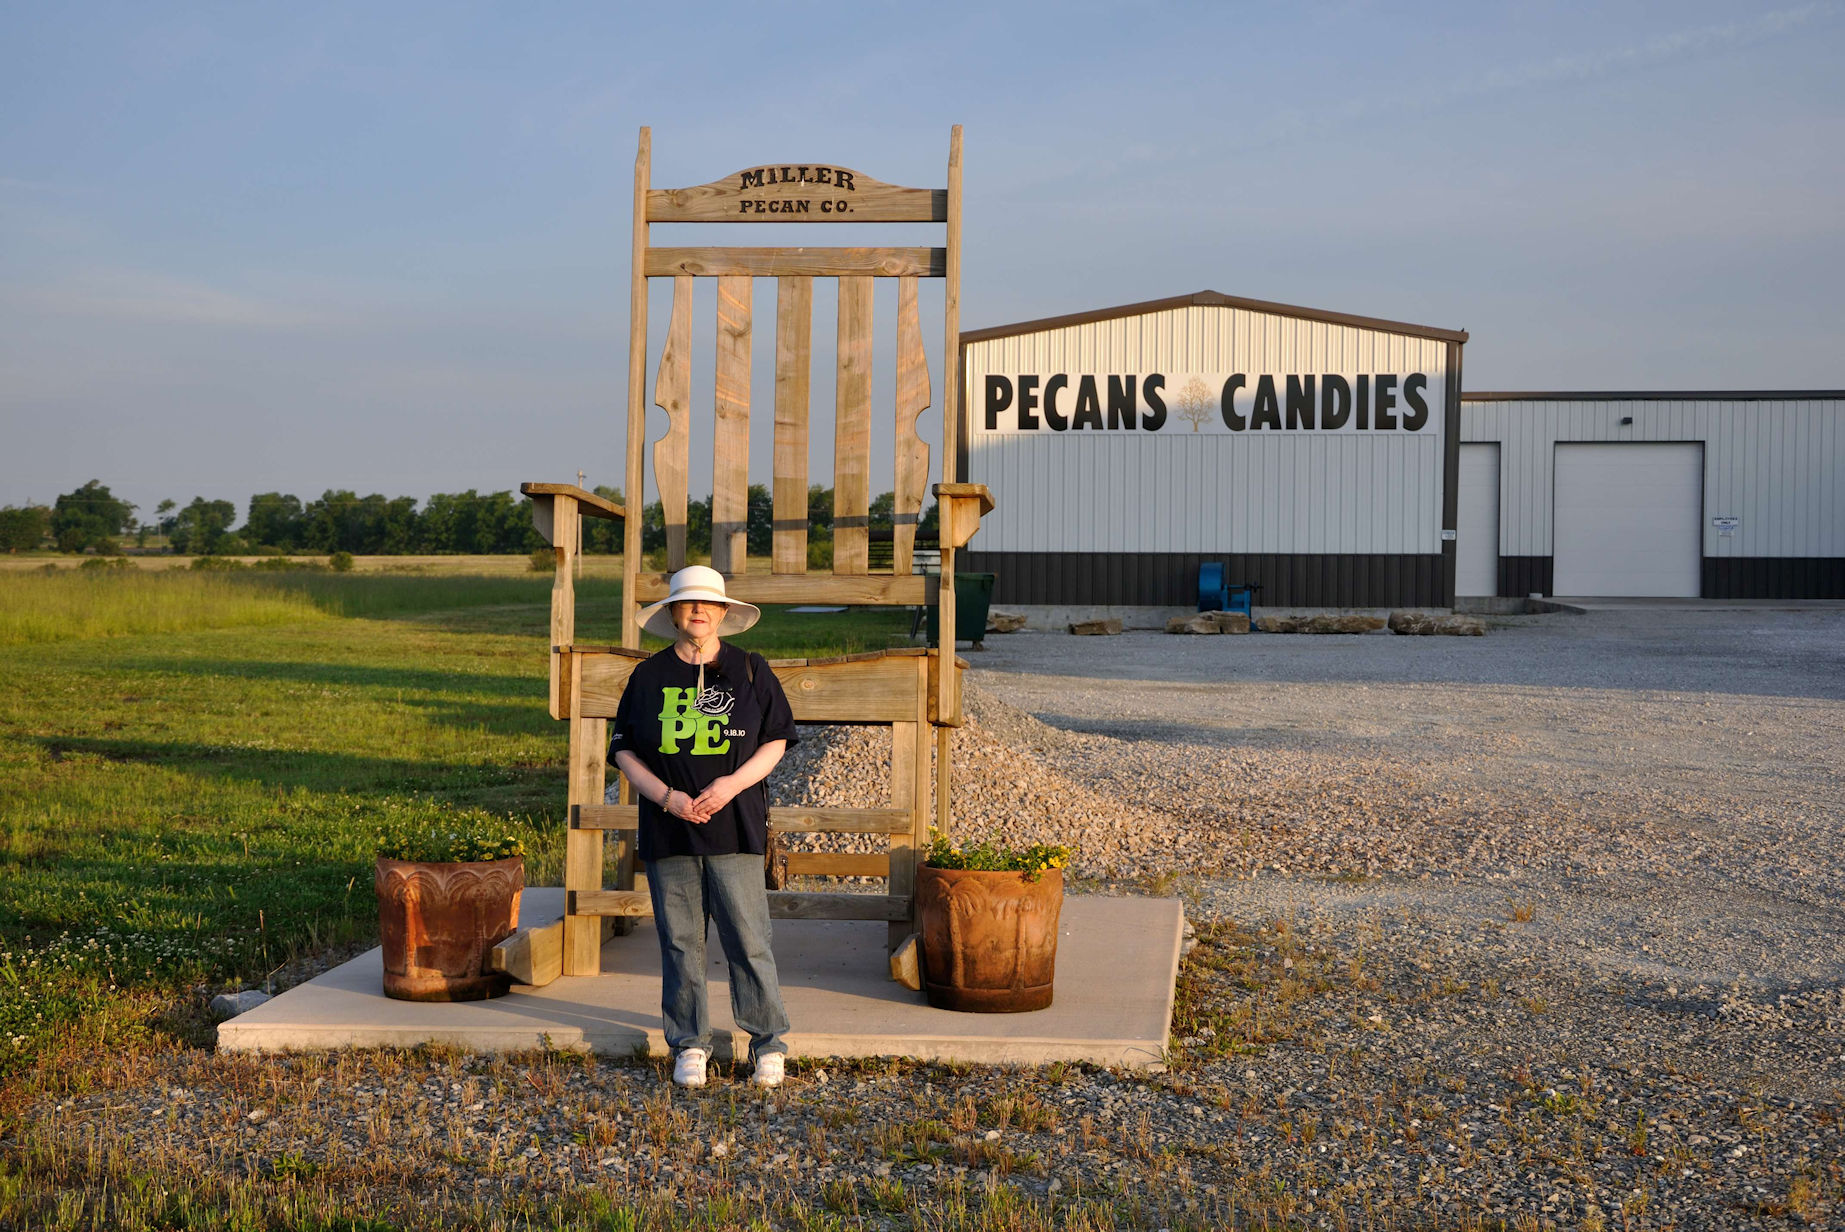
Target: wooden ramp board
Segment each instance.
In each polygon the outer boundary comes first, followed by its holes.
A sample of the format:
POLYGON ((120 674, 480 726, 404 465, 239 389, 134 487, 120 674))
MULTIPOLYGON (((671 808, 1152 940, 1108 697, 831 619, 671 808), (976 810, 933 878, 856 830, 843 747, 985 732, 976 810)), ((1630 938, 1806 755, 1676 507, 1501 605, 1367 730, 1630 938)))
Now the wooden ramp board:
MULTIPOLYGON (((1021 1014, 961 1014, 929 1008, 923 996, 890 979, 884 922, 783 920, 774 925, 774 948, 792 1029, 786 1039, 793 1057, 895 1057, 983 1064, 1038 1064, 1061 1060, 1141 1068, 1163 1061, 1184 924, 1179 900, 1070 895, 1063 906, 1053 1006, 1021 1014)), ((433 1042, 488 1053, 560 1048, 626 1058, 640 1048, 666 1056, 660 1021, 659 947, 650 921, 640 921, 633 933, 602 946, 602 976, 564 977, 542 988, 517 987, 506 997, 484 1002, 431 1004, 396 1001, 383 997, 381 952, 377 948, 219 1026, 219 1047, 229 1051, 331 1050, 347 1047, 413 1047, 433 1042)), ((727 972, 720 946, 709 946, 708 993, 718 1056, 741 1057, 749 1045, 730 1017, 727 972)), ((541 925, 562 912, 562 890, 531 887, 522 898, 522 924, 541 925)))

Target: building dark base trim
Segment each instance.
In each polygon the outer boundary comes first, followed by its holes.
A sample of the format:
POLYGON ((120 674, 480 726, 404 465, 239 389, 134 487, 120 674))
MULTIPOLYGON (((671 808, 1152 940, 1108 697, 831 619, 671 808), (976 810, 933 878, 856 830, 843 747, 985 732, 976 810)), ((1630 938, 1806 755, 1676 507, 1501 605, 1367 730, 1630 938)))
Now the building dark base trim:
POLYGON ((995 604, 1032 604, 1196 607, 1199 564, 1210 560, 1224 563, 1226 582, 1262 586, 1254 601, 1260 607, 1450 607, 1453 597, 1444 593, 1444 558, 1440 553, 1426 555, 1020 552, 970 550, 957 558, 957 570, 995 573, 995 604))
POLYGON ((1729 599, 1845 599, 1845 558, 1706 558, 1702 560, 1701 579, 1702 597, 1729 599))
MULTIPOLYGON (((1702 559, 1700 597, 1716 599, 1845 599, 1845 558, 1707 558, 1702 559)), ((1522 598, 1534 594, 1548 597, 1553 594, 1553 558, 1548 556, 1500 557, 1498 571, 1498 595, 1522 598)))
POLYGON ((1552 556, 1500 556, 1498 566, 1497 595, 1522 598, 1532 595, 1550 596, 1552 592, 1553 560, 1552 556))

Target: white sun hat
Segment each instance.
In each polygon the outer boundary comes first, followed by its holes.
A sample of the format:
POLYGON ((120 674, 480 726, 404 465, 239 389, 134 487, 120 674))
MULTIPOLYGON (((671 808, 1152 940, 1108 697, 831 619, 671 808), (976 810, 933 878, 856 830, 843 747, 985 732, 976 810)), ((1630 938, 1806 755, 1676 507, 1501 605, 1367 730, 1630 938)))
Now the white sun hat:
POLYGON ((738 634, 752 627, 760 618, 760 609, 754 605, 730 598, 726 593, 723 575, 710 567, 693 565, 676 572, 670 580, 668 597, 643 609, 638 616, 641 626, 649 632, 666 639, 677 639, 679 632, 672 620, 670 605, 676 602, 699 600, 728 605, 717 632, 720 637, 738 634))

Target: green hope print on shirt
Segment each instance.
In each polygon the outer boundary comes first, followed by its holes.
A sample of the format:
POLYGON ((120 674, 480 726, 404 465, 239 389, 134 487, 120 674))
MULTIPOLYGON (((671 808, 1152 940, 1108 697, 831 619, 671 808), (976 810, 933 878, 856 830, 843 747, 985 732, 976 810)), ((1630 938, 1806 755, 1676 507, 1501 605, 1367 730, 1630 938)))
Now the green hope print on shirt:
POLYGON ((662 688, 661 734, 660 753, 672 755, 679 753, 681 741, 691 741, 690 754, 695 756, 727 753, 730 746, 728 736, 722 727, 729 717, 729 710, 720 714, 710 715, 698 711, 694 705, 698 692, 696 688, 669 687, 662 688))

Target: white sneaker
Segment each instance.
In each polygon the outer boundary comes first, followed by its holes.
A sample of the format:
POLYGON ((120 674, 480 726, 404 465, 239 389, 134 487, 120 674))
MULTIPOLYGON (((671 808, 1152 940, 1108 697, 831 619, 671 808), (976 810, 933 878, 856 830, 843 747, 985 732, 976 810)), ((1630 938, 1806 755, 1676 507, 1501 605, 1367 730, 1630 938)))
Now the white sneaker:
POLYGON ((764 1087, 777 1087, 783 1082, 785 1074, 785 1059, 782 1053, 768 1053, 757 1057, 755 1069, 751 1079, 752 1084, 764 1087))
POLYGON ((707 1080, 707 1066, 709 1054, 706 1050, 697 1048, 686 1048, 678 1053, 674 1063, 673 1082, 680 1087, 699 1087, 705 1085, 707 1080))

